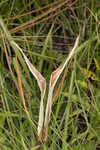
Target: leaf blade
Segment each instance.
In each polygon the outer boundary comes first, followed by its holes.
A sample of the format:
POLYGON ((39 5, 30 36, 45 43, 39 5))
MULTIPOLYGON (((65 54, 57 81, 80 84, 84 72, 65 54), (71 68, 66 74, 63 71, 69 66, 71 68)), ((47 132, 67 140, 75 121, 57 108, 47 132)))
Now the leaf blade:
POLYGON ((64 64, 59 67, 53 72, 52 73, 50 78, 49 89, 48 97, 47 101, 46 112, 45 116, 44 129, 44 140, 46 140, 47 136, 48 129, 48 125, 50 118, 52 103, 52 101, 53 91, 56 83, 59 78, 65 67, 68 63, 70 59, 71 59, 78 44, 79 40, 79 35, 76 40, 73 48, 66 60, 64 64))

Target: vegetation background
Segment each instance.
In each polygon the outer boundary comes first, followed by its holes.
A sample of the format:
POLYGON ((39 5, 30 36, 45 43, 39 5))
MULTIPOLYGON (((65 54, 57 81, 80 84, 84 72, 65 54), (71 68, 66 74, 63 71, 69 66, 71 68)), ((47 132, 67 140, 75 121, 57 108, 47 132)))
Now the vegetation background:
MULTIPOLYGON (((38 149, 45 150, 100 150, 100 0, 50 0, 0 0, 0 14, 4 21, 0 20, 0 150, 34 150, 38 149), (22 48, 25 54, 33 65, 39 70, 46 79, 48 87, 51 73, 61 64, 64 62, 73 46, 77 35, 80 34, 80 41, 76 53, 70 63, 66 68, 58 81, 54 91, 54 100, 46 143, 37 143, 37 127, 39 114, 40 100, 40 91, 35 79, 29 71, 20 53, 14 51, 14 50, 9 43, 8 37, 4 37, 4 33, 7 33, 7 27, 11 35, 12 39, 22 48), (26 114, 25 108, 23 105, 22 97, 20 95, 22 85, 22 92, 24 95, 26 105, 29 115, 26 114), (18 70, 21 80, 21 87, 19 84, 18 79, 18 70), (18 59, 16 61, 16 54, 18 59), (20 69, 17 69, 18 65, 20 69), (60 87, 60 90, 57 88, 60 87)), ((44 101, 44 106, 46 106, 48 91, 47 87, 46 95, 44 101)))

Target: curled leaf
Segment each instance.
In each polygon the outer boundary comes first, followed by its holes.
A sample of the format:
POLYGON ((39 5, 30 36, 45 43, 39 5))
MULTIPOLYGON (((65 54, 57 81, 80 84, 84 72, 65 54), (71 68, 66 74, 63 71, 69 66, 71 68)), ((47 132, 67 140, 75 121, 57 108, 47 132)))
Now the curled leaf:
POLYGON ((50 78, 49 89, 48 97, 46 111, 45 117, 44 128, 44 139, 45 141, 47 137, 48 125, 50 118, 52 104, 52 100, 53 92, 55 85, 59 77, 63 71, 65 67, 66 66, 73 55, 76 48, 78 44, 79 40, 79 35, 76 40, 73 48, 65 62, 65 63, 58 68, 53 72, 52 73, 50 78))
POLYGON ((14 46, 16 46, 17 49, 20 50, 20 51, 22 54, 29 69, 36 79, 40 89, 41 93, 41 97, 40 108, 39 114, 38 129, 38 136, 40 136, 41 130, 42 130, 44 114, 43 101, 45 93, 46 87, 46 81, 44 77, 40 74, 41 73, 37 71, 37 70, 28 59, 20 47, 13 41, 11 41, 14 46))

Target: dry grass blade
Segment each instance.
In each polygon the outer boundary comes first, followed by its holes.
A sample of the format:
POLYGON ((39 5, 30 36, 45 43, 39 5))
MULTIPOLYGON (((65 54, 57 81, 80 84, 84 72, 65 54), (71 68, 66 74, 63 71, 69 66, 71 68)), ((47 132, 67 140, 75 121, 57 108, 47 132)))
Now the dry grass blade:
POLYGON ((40 108, 39 116, 38 129, 38 136, 40 136, 43 124, 43 118, 44 114, 43 101, 45 93, 46 87, 46 82, 45 78, 41 75, 31 63, 25 55, 20 47, 13 41, 10 42, 15 46, 16 46, 17 50, 18 48, 22 54, 29 69, 36 79, 38 83, 41 93, 41 97, 40 108))
POLYGON ((58 9, 66 5, 70 0, 64 0, 66 1, 62 2, 53 8, 52 7, 47 11, 44 13, 29 21, 28 21, 17 27, 15 27, 15 28, 10 30, 10 33, 14 33, 21 30, 26 28, 35 23, 36 23, 36 21, 40 20, 44 17, 45 17, 49 14, 53 13, 54 12, 58 9))
POLYGON ((56 5, 58 3, 63 2, 60 0, 56 0, 56 1, 49 4, 43 7, 30 11, 25 13, 18 16, 10 17, 3 20, 5 21, 14 20, 24 16, 29 15, 33 13, 39 12, 49 7, 54 7, 54 5, 56 5))
POLYGON ((44 128, 44 139, 42 140, 46 140, 47 136, 48 129, 48 125, 50 118, 52 104, 52 100, 53 92, 55 85, 60 75, 63 71, 65 67, 68 63, 70 59, 71 59, 78 44, 79 40, 79 35, 76 40, 73 48, 65 62, 65 63, 55 70, 51 75, 49 87, 49 91, 48 96, 47 104, 45 117, 44 128))
POLYGON ((20 72, 18 64, 17 55, 16 57, 16 68, 18 80, 19 89, 20 95, 22 99, 23 104, 26 112, 28 112, 26 106, 24 95, 24 93, 22 87, 22 81, 20 76, 20 72))
POLYGON ((47 14, 45 13, 32 20, 29 21, 17 27, 10 30, 11 35, 12 34, 24 29, 28 28, 32 26, 34 26, 38 24, 53 18, 58 16, 59 15, 63 12, 70 8, 71 7, 76 3, 77 3, 78 0, 76 0, 73 2, 72 3, 61 10, 59 10, 53 14, 52 15, 52 11, 51 10, 51 15, 50 15, 46 17, 47 14))
POLYGON ((30 115, 28 111, 26 106, 24 94, 22 86, 22 82, 20 74, 19 63, 18 65, 17 55, 16 58, 16 68, 18 80, 19 89, 19 93, 22 99, 22 102, 24 106, 25 111, 28 117, 28 118, 31 122, 34 127, 34 129, 36 129, 36 125, 31 121, 30 115))
MULTIPOLYGON (((12 77, 14 81, 16 87, 19 92, 18 84, 17 86, 17 84, 16 79, 14 75, 11 67, 11 63, 9 59, 8 52, 7 51, 6 42, 4 38, 4 36, 2 36, 3 45, 6 58, 8 66, 9 69, 12 77)), ((3 34, 2 33, 2 35, 3 35, 3 34)))
POLYGON ((67 68, 66 69, 64 73, 64 75, 60 83, 59 84, 59 85, 54 95, 52 101, 52 105, 56 99, 57 96, 61 89, 66 76, 68 72, 68 70, 71 64, 72 60, 72 58, 69 63, 67 68))
MULTIPOLYGON (((57 11, 56 13, 52 14, 51 15, 44 18, 36 22, 32 22, 34 23, 28 25, 21 29, 25 29, 28 28, 32 26, 34 26, 41 23, 45 21, 49 21, 47 20, 52 19, 55 17, 59 16, 60 14, 68 9, 70 9, 70 7, 71 7, 79 0, 75 0, 75 1, 68 6, 67 6, 61 10, 57 11)), ((12 34, 18 31, 20 31, 20 29, 14 31, 13 29, 9 31, 11 32, 9 33, 13 33, 12 34)))

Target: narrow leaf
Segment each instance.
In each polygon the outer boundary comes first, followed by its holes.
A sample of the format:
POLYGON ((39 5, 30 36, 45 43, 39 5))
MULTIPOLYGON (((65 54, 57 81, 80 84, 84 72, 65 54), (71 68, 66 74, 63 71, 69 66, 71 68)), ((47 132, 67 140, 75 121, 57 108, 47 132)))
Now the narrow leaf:
POLYGON ((43 101, 45 93, 46 87, 46 80, 45 79, 37 70, 28 59, 25 55, 21 48, 13 41, 10 42, 15 46, 16 46, 17 50, 18 48, 22 54, 29 69, 36 79, 40 89, 41 93, 41 97, 40 108, 39 114, 38 129, 38 136, 40 136, 41 130, 42 130, 44 114, 43 101))
POLYGON ((56 83, 59 77, 63 71, 65 67, 66 66, 73 55, 76 48, 78 44, 79 40, 79 35, 76 40, 73 48, 65 62, 65 63, 58 68, 51 74, 49 86, 49 90, 47 103, 46 110, 45 118, 44 127, 44 140, 46 140, 47 136, 48 129, 48 125, 50 118, 51 111, 52 101, 53 91, 56 83))

